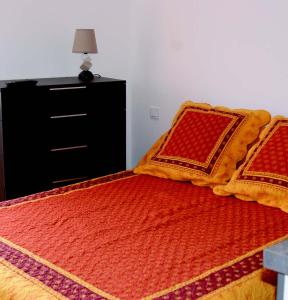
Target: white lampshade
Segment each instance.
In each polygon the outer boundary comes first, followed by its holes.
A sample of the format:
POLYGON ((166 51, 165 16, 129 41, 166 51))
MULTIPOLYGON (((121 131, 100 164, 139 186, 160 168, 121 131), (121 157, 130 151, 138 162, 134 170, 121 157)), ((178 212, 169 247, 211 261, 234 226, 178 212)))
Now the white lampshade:
POLYGON ((75 53, 97 53, 98 51, 96 42, 95 33, 94 29, 76 29, 74 38, 74 42, 72 52, 75 53))

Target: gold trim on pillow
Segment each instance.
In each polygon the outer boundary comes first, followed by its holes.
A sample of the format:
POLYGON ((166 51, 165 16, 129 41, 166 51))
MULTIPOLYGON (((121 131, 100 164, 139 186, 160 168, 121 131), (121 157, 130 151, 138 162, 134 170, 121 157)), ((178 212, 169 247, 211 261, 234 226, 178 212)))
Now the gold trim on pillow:
POLYGON ((247 145, 252 143, 257 139, 260 129, 270 121, 270 114, 262 110, 256 110, 230 109, 223 107, 213 107, 208 104, 198 103, 187 101, 181 106, 174 119, 172 126, 169 131, 162 136, 152 147, 133 171, 137 174, 148 174, 164 178, 168 178, 178 180, 191 180, 193 184, 200 185, 207 185, 212 187, 218 184, 225 184, 231 177, 236 168, 236 164, 244 158, 247 152, 247 145))
POLYGON ((279 208, 288 213, 288 167, 287 163, 288 159, 285 155, 287 155, 288 151, 286 147, 288 147, 288 118, 278 116, 273 118, 268 127, 261 133, 259 142, 252 147, 249 151, 246 160, 241 166, 233 175, 231 180, 226 186, 218 186, 213 189, 214 193, 218 195, 234 195, 238 198, 244 200, 251 201, 255 200, 262 204, 279 208), (280 146, 273 143, 273 138, 281 139, 281 136, 277 137, 280 133, 280 130, 285 131, 287 138, 286 142, 280 140, 281 145, 280 146), (275 157, 282 159, 282 166, 277 170, 277 165, 275 161, 275 157), (273 170, 269 170, 265 165, 268 158, 269 164, 273 164, 273 170))

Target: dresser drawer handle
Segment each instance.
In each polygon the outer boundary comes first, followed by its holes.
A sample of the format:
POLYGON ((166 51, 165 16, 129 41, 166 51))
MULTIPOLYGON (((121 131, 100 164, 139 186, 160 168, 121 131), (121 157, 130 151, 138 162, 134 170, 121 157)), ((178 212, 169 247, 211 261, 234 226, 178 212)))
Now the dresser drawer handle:
POLYGON ((87 86, 72 86, 74 87, 69 87, 53 88, 49 88, 50 91, 55 91, 68 90, 83 89, 87 88, 85 87, 87 86))
POLYGON ((74 114, 66 115, 62 115, 50 116, 50 119, 57 119, 68 118, 79 117, 83 117, 89 115, 86 113, 82 113, 78 114, 74 114))
POLYGON ((88 145, 80 145, 78 146, 65 147, 61 148, 54 148, 50 149, 50 152, 58 152, 63 151, 74 150, 88 148, 88 145))
POLYGON ((83 180, 88 178, 88 176, 84 176, 82 177, 78 177, 66 179, 56 180, 52 181, 52 184, 56 184, 61 183, 73 181, 78 180, 76 181, 81 180, 83 180))

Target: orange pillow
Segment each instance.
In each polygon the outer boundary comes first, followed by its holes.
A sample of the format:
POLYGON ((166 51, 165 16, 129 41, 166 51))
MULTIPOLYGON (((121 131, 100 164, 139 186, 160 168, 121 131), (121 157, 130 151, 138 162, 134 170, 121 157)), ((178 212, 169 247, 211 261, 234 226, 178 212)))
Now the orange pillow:
POLYGON ((213 189, 214 193, 218 195, 229 195, 233 194, 238 198, 244 200, 255 200, 262 204, 279 208, 288 213, 288 118, 279 116, 273 118, 268 127, 261 133, 259 142, 250 149, 245 163, 234 173, 230 182, 225 186, 218 186, 213 189))
POLYGON ((168 178, 178 180, 191 180, 193 184, 213 186, 217 184, 225 184, 231 177, 236 167, 237 162, 241 160, 245 157, 247 150, 247 145, 253 142, 258 136, 260 129, 270 121, 270 114, 262 110, 248 110, 236 109, 234 110, 223 107, 213 107, 208 104, 195 103, 188 101, 181 106, 174 119, 172 128, 157 141, 134 170, 135 174, 148 174, 164 178, 168 178))

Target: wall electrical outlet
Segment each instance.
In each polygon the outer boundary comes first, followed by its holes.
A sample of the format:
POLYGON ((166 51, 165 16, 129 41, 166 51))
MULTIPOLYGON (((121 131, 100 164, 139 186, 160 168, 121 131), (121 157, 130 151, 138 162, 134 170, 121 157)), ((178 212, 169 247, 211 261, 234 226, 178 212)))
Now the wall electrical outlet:
POLYGON ((160 118, 160 108, 156 106, 150 106, 149 111, 150 119, 159 120, 160 118))

